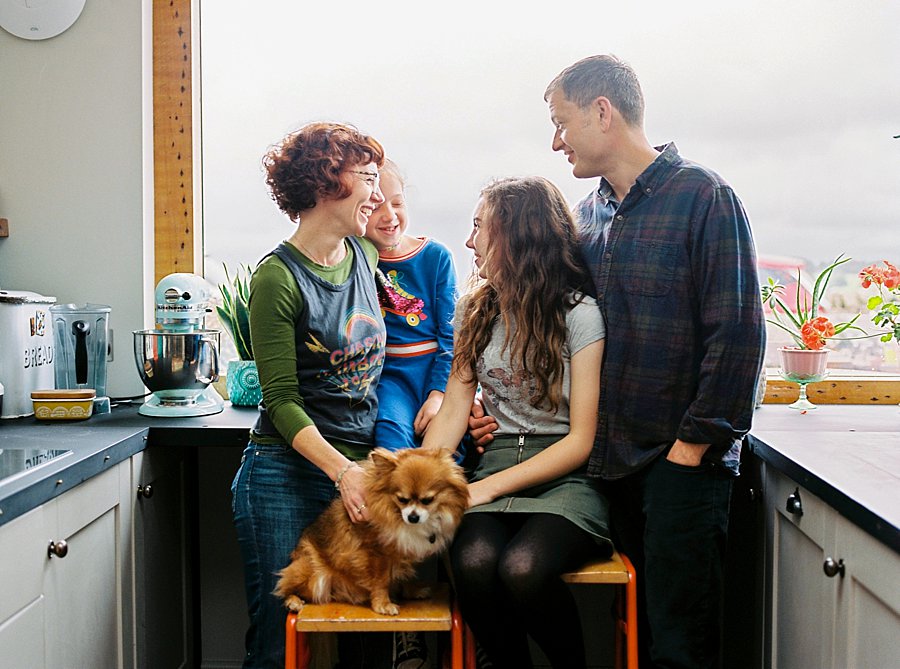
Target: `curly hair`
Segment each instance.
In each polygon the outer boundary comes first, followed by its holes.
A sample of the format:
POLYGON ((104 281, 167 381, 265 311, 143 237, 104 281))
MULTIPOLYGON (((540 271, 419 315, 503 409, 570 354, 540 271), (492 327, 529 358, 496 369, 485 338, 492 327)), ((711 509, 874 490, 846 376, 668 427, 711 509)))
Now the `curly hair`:
POLYGON ((372 162, 381 167, 384 160, 384 150, 379 142, 350 125, 328 122, 315 122, 306 125, 288 136, 270 149, 263 159, 266 181, 272 198, 278 206, 292 221, 299 222, 300 213, 314 207, 320 199, 340 199, 348 196, 352 189, 341 178, 342 171, 360 164, 372 162))
POLYGON ((534 378, 537 394, 531 402, 536 408, 547 402, 551 410, 556 411, 562 396, 566 334, 566 314, 591 288, 591 281, 579 250, 576 228, 566 199, 555 185, 540 176, 494 180, 482 190, 481 226, 487 226, 489 242, 483 265, 488 279, 478 282, 466 297, 454 349, 453 370, 468 383, 476 380, 476 362, 491 340, 494 324, 501 318, 506 331, 502 349, 510 351, 510 361, 534 378))

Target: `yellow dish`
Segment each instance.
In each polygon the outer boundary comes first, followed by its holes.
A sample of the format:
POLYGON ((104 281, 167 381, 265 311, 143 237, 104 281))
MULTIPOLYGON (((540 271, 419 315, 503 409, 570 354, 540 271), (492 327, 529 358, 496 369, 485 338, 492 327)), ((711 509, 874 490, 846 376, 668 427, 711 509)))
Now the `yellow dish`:
POLYGON ((92 415, 94 398, 96 394, 94 390, 88 389, 84 390, 49 390, 33 391, 31 395, 35 418, 42 420, 83 420, 88 418, 92 415))

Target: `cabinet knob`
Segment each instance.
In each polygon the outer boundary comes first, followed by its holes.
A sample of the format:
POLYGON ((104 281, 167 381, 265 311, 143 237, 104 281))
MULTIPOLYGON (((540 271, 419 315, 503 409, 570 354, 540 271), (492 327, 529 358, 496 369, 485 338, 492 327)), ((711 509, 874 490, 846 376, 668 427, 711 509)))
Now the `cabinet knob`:
POLYGON ((48 548, 48 557, 57 556, 55 557, 63 558, 67 555, 68 547, 66 540, 60 540, 58 541, 50 541, 48 548))
POLYGON ((153 494, 153 489, 151 483, 146 485, 139 485, 137 489, 138 497, 151 498, 153 494))
POLYGON ((791 514, 799 517, 803 515, 803 508, 798 487, 793 494, 792 492, 787 498, 786 505, 787 512, 791 514))
POLYGON ((837 575, 844 576, 845 572, 845 566, 842 558, 835 562, 833 558, 829 556, 825 560, 823 564, 823 570, 826 576, 832 578, 837 575))

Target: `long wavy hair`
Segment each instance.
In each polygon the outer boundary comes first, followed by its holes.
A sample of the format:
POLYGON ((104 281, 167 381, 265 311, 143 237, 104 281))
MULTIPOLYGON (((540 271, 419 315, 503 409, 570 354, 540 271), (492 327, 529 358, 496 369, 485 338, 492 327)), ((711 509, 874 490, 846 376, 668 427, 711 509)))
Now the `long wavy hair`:
POLYGON ((552 411, 557 411, 561 399, 564 368, 563 352, 566 341, 566 314, 590 289, 590 278, 579 250, 575 224, 566 199, 555 185, 542 177, 518 177, 494 180, 481 191, 481 226, 486 226, 489 243, 483 258, 482 272, 487 278, 476 282, 466 297, 454 347, 453 369, 465 382, 476 380, 476 363, 491 339, 495 323, 502 322, 506 332, 502 349, 510 351, 510 361, 534 379, 536 391, 532 403, 535 408, 547 403, 552 411))

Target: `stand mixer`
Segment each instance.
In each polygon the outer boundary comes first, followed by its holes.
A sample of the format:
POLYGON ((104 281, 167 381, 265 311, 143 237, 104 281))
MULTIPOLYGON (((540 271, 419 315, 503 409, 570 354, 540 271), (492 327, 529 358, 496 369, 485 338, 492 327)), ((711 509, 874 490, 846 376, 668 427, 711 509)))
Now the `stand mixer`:
POLYGON ((155 291, 155 329, 133 331, 135 361, 143 383, 153 393, 139 409, 139 414, 163 417, 186 416, 203 416, 222 412, 225 402, 211 385, 218 377, 218 359, 220 331, 204 329, 205 317, 211 310, 212 285, 200 276, 188 273, 176 273, 165 276, 157 285, 155 291))

